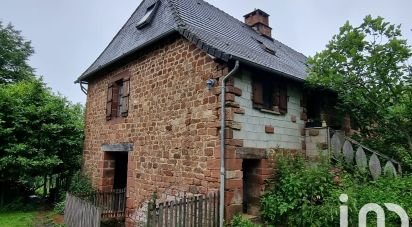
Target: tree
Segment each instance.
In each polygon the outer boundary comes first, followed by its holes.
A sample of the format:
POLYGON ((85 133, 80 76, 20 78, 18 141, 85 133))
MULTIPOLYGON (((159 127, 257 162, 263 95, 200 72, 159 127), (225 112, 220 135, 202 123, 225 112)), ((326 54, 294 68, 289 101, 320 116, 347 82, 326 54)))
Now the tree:
POLYGON ((29 66, 27 62, 29 57, 35 52, 31 46, 31 42, 26 40, 21 36, 21 32, 14 29, 14 27, 9 23, 5 28, 0 20, 0 84, 4 84, 17 82, 22 80, 27 79, 34 77, 34 72, 33 68, 29 66))
POLYGON ((408 62, 412 55, 412 51, 406 40, 402 37, 400 25, 394 25, 387 22, 381 17, 373 18, 367 15, 360 26, 354 27, 347 22, 340 29, 338 34, 334 36, 325 49, 307 60, 310 66, 308 84, 312 86, 320 86, 334 90, 339 96, 339 109, 348 114, 358 123, 363 138, 372 147, 392 156, 403 159, 412 168, 412 121, 412 67, 408 62))
POLYGON ((83 138, 83 109, 81 105, 73 105, 64 98, 54 95, 39 79, 33 79, 12 84, 0 85, 0 177, 0 181, 12 182, 25 185, 29 188, 33 186, 31 181, 26 180, 38 176, 43 176, 57 174, 73 173, 80 168, 80 161, 83 138))
POLYGON ((46 87, 41 78, 39 79, 35 76, 34 71, 28 64, 28 57, 34 52, 29 41, 24 40, 19 31, 15 30, 11 24, 4 28, 0 21, 0 207, 4 201, 6 185, 29 191, 35 188, 35 179, 56 174, 70 176, 80 169, 80 164, 83 139, 83 107, 79 104, 73 104, 59 95, 53 94, 50 89, 46 87))

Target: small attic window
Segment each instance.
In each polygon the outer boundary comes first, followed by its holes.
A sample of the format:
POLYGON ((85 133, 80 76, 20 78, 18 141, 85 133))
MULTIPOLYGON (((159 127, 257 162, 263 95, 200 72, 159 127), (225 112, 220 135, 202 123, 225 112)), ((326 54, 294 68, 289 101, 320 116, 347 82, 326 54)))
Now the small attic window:
POLYGON ((146 13, 145 14, 140 20, 136 26, 137 30, 138 29, 142 28, 150 23, 154 15, 157 8, 158 8, 159 2, 158 0, 157 2, 153 4, 146 9, 146 13))
POLYGON ((270 48, 266 46, 264 48, 265 51, 271 54, 276 56, 276 51, 275 50, 270 48))
POLYGON ((276 56, 276 51, 274 49, 267 46, 261 41, 253 37, 252 37, 255 41, 259 43, 260 47, 267 52, 271 54, 276 56))

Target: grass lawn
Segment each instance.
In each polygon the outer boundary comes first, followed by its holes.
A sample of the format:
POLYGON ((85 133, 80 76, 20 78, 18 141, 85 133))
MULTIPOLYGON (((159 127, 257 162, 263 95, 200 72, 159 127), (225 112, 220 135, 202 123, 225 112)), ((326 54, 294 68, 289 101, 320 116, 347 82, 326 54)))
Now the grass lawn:
POLYGON ((16 211, 14 212, 1 212, 0 215, 0 226, 3 227, 24 227, 31 226, 32 222, 36 215, 36 211, 26 211, 28 212, 20 211, 16 211))

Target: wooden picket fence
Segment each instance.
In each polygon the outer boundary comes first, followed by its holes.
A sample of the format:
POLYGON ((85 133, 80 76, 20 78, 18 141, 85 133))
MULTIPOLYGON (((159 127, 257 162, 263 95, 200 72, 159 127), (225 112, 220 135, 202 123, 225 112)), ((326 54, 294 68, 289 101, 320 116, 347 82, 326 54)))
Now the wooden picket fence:
POLYGON ((192 196, 189 197, 185 195, 183 198, 159 203, 158 204, 154 198, 149 204, 147 222, 147 226, 154 227, 184 227, 195 226, 214 227, 219 225, 219 193, 213 193, 208 195, 192 196))
POLYGON ((71 227, 99 227, 101 220, 101 209, 91 203, 87 201, 72 195, 66 192, 66 197, 64 217, 64 222, 66 226, 71 227))
POLYGON ((122 189, 114 189, 110 191, 99 191, 88 194, 83 197, 85 199, 101 209, 102 209, 102 218, 125 218, 126 196, 126 188, 122 189))
POLYGON ((101 219, 112 218, 121 219, 125 217, 126 197, 126 189, 115 189, 110 191, 99 191, 87 194, 81 195, 77 197, 68 193, 66 195, 66 200, 64 216, 65 220, 65 224, 70 227, 71 226, 79 227, 88 226, 92 227, 99 226, 101 219))
POLYGON ((337 131, 333 133, 330 144, 330 149, 332 153, 332 157, 337 160, 341 161, 348 165, 353 166, 357 168, 361 171, 369 171, 374 180, 378 179, 382 174, 391 176, 395 176, 402 173, 401 166, 399 162, 387 156, 369 148, 354 140, 348 137, 344 136, 342 132, 337 131), (382 168, 381 161, 385 162, 385 166, 382 168), (356 148, 356 151, 353 149, 356 148))

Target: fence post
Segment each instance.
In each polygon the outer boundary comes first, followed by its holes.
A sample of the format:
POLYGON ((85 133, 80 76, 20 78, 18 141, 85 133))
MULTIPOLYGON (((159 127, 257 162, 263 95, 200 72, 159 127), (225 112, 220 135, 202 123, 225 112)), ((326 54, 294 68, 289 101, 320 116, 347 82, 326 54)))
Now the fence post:
POLYGON ((198 217, 199 215, 199 224, 201 225, 203 222, 203 211, 204 213, 203 208, 204 210, 203 203, 203 196, 202 194, 199 198, 199 203, 198 208, 199 206, 198 211, 199 209, 198 213, 199 211, 198 217))
POLYGON ((148 206, 147 225, 149 227, 153 226, 151 225, 154 220, 155 216, 156 206, 156 200, 157 194, 155 191, 152 195, 152 199, 153 200, 149 201, 148 206))
POLYGON ((183 201, 182 199, 183 203, 183 227, 186 227, 187 209, 187 207, 186 202, 187 204, 186 195, 186 191, 184 194, 183 201))

